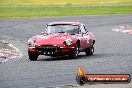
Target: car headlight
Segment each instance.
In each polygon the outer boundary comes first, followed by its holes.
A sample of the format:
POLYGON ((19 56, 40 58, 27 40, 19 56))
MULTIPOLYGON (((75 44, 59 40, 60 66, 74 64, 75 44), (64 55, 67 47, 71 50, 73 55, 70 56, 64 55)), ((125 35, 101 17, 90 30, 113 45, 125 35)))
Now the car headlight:
POLYGON ((72 44, 72 40, 70 39, 66 39, 65 41, 67 46, 70 46, 72 44))
POLYGON ((35 39, 31 38, 28 40, 28 45, 30 46, 34 46, 35 44, 35 39))

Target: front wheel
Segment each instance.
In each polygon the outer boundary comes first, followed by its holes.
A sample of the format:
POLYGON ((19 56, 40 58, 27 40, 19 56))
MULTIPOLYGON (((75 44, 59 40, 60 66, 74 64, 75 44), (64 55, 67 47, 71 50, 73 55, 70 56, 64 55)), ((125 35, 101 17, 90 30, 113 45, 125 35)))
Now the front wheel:
POLYGON ((94 51, 94 46, 92 44, 90 47, 85 50, 86 55, 88 56, 89 55, 93 55, 94 51))
POLYGON ((33 53, 28 50, 29 59, 32 61, 36 61, 38 57, 38 55, 34 53, 33 53))
POLYGON ((71 58, 76 59, 78 57, 79 51, 79 45, 76 44, 75 47, 74 51, 70 56, 71 58))

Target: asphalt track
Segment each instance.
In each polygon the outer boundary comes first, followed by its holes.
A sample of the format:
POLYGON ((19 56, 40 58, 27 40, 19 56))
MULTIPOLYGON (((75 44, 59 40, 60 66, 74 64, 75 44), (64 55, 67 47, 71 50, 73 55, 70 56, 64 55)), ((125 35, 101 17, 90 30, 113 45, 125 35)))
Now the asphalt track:
POLYGON ((85 70, 86 68, 87 73, 114 73, 118 74, 119 73, 132 75, 132 35, 121 33, 116 32, 112 31, 112 29, 119 26, 120 25, 132 25, 132 14, 126 14, 122 15, 118 14, 119 15, 108 15, 86 16, 64 17, 60 17, 38 18, 25 18, 19 19, 21 18, 15 19, 0 19, 0 39, 7 41, 11 43, 18 48, 23 52, 23 58, 21 58, 14 60, 6 62, 7 63, 0 64, 0 88, 43 88, 51 86, 55 86, 71 84, 76 85, 76 81, 75 78, 78 65, 81 65, 85 70), (96 40, 95 49, 95 54, 92 56, 85 56, 85 53, 81 53, 78 58, 79 59, 70 59, 67 57, 52 58, 50 57, 40 56, 38 61, 30 61, 28 60, 27 49, 27 41, 30 37, 40 33, 46 24, 53 21, 79 21, 85 24, 86 24, 88 30, 92 32, 95 36, 96 40))

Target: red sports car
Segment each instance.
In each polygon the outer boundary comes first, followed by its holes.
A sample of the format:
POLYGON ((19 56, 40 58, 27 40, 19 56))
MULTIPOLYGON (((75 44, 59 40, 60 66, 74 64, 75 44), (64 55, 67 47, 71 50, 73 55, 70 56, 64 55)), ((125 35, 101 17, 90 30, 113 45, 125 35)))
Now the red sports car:
POLYGON ((85 52, 87 56, 88 55, 93 55, 94 51, 94 46, 95 42, 94 35, 86 29, 85 25, 79 22, 52 22, 47 25, 45 29, 41 34, 42 35, 37 35, 33 37, 28 40, 28 51, 29 59, 32 61, 37 59, 39 55, 45 55, 54 57, 58 56, 62 56, 69 55, 71 59, 72 58, 77 58, 79 53, 81 52, 85 52))

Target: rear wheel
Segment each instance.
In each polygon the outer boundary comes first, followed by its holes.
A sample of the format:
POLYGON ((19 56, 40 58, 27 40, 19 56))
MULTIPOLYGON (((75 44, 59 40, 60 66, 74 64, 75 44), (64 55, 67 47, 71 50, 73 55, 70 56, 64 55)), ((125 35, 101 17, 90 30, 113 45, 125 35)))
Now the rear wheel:
POLYGON ((90 47, 85 50, 86 55, 88 56, 89 55, 93 55, 94 51, 94 46, 92 44, 90 47))
POLYGON ((29 59, 32 61, 36 61, 38 57, 38 55, 29 51, 28 50, 29 59))
POLYGON ((76 43, 74 51, 70 56, 71 58, 76 59, 78 57, 79 51, 79 45, 77 44, 76 43))

